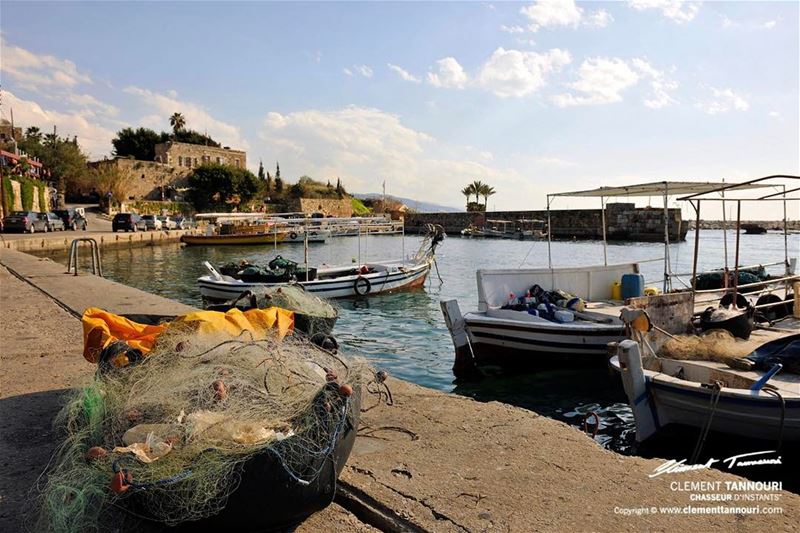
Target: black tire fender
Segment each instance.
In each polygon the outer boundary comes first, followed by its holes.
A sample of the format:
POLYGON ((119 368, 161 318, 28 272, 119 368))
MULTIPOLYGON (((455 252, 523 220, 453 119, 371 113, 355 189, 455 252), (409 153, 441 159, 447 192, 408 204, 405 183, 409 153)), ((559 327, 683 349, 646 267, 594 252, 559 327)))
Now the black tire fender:
POLYGON ((289 235, 290 239, 295 240, 293 239, 297 239, 298 235, 297 233, 293 231, 289 235))
POLYGON ((371 284, 370 280, 362 276, 358 276, 354 283, 354 291, 357 295, 362 296, 368 295, 371 291, 371 284))

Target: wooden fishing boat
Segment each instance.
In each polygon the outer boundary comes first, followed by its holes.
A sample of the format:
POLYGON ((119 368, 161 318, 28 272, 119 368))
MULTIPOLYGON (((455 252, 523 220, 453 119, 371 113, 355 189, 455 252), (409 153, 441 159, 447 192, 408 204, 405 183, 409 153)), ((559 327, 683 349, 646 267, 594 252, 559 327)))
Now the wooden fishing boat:
MULTIPOLYGON (((432 260, 414 264, 405 264, 399 262, 366 263, 362 265, 353 265, 325 268, 317 268, 315 277, 307 281, 300 279, 295 282, 308 291, 326 298, 335 298, 358 297, 414 288, 422 286, 431 268, 432 260)), ((277 285, 278 283, 248 282, 218 273, 210 264, 205 264, 210 274, 199 277, 197 281, 201 295, 206 302, 222 302, 236 298, 244 292, 277 285)))
POLYGON ((208 246, 229 245, 270 245, 283 242, 289 233, 282 231, 280 232, 244 234, 240 233, 221 235, 214 234, 210 235, 183 235, 180 240, 187 245, 191 245, 195 246, 200 245, 208 246))
MULTIPOLYGON (((610 362, 611 367, 621 374, 623 385, 634 415, 637 441, 644 441, 669 424, 686 425, 749 438, 794 441, 800 440, 800 375, 782 372, 769 376, 769 371, 733 369, 721 363, 709 361, 694 361, 652 358, 642 362, 642 345, 632 340, 626 340, 620 343, 610 362)), ((787 330, 784 342, 788 349, 800 350, 800 334, 787 330)), ((770 335, 764 335, 764 340, 770 339, 770 335)), ((754 332, 755 337, 764 332, 754 332)))
POLYGON ((618 317, 622 302, 612 300, 612 286, 623 274, 638 272, 638 263, 550 269, 535 269, 477 270, 478 310, 462 315, 456 299, 441 302, 446 323, 451 333, 456 351, 455 374, 469 374, 475 365, 492 364, 524 367, 548 366, 576 358, 587 362, 606 363, 607 343, 622 340, 625 335, 624 324, 618 317), (526 294, 534 284, 548 291, 560 289, 585 301, 585 310, 576 313, 573 322, 560 323, 525 312, 501 308, 508 302, 509 294, 526 294))

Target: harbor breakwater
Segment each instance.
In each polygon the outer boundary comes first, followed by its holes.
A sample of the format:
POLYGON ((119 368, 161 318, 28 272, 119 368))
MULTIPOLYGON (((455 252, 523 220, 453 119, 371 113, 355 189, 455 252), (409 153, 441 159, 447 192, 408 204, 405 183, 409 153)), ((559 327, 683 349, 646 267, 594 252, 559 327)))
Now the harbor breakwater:
MULTIPOLYGON (((608 203, 605 210, 606 233, 609 240, 622 241, 659 242, 664 240, 664 210, 659 208, 638 208, 632 203, 608 203)), ((457 234, 471 224, 482 226, 486 220, 514 221, 523 219, 547 221, 547 210, 528 210, 522 211, 411 213, 406 215, 405 221, 407 233, 423 233, 426 224, 440 224, 448 234, 457 234)), ((550 217, 553 239, 602 239, 602 209, 582 209, 580 210, 550 210, 550 217)), ((669 233, 671 241, 684 241, 689 227, 681 218, 681 210, 672 208, 669 211, 669 233)))

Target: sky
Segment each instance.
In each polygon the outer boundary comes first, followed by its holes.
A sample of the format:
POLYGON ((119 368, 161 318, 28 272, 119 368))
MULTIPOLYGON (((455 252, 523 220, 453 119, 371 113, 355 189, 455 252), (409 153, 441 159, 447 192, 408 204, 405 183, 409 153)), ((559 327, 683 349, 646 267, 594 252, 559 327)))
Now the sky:
MULTIPOLYGON (((190 128, 209 134, 227 146, 247 150, 248 166, 255 171, 260 161, 272 172, 277 161, 288 182, 306 174, 323 181, 339 177, 350 192, 380 192, 385 181, 387 193, 459 207, 466 203, 460 189, 475 179, 494 186, 490 209, 542 209, 547 193, 660 180, 739 180, 777 173, 800 174, 800 58, 798 2, 692 2, 676 0, 633 0, 622 2, 548 1, 531 2, 370 3, 64 2, 3 2, 0 6, 0 67, 3 119, 13 110, 16 125, 78 136, 80 144, 93 160, 111 155, 114 132, 129 126, 169 130, 168 116, 181 112, 190 128)), ((557 207, 579 207, 580 201, 566 201, 557 207)))

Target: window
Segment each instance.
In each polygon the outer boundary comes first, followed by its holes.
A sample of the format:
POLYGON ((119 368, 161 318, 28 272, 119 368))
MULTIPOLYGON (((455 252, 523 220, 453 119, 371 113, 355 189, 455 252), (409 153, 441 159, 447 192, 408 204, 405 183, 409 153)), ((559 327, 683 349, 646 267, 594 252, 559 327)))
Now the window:
POLYGON ((235 161, 235 167, 237 167, 237 169, 240 165, 239 159, 238 159, 233 160, 235 161))
POLYGON ((222 161, 220 157, 216 157, 216 163, 221 165, 222 161))
POLYGON ((178 167, 183 166, 183 158, 184 157, 180 156, 178 158, 178 167))
POLYGON ((199 166, 198 165, 198 161, 196 157, 195 157, 193 162, 195 167, 199 166))

